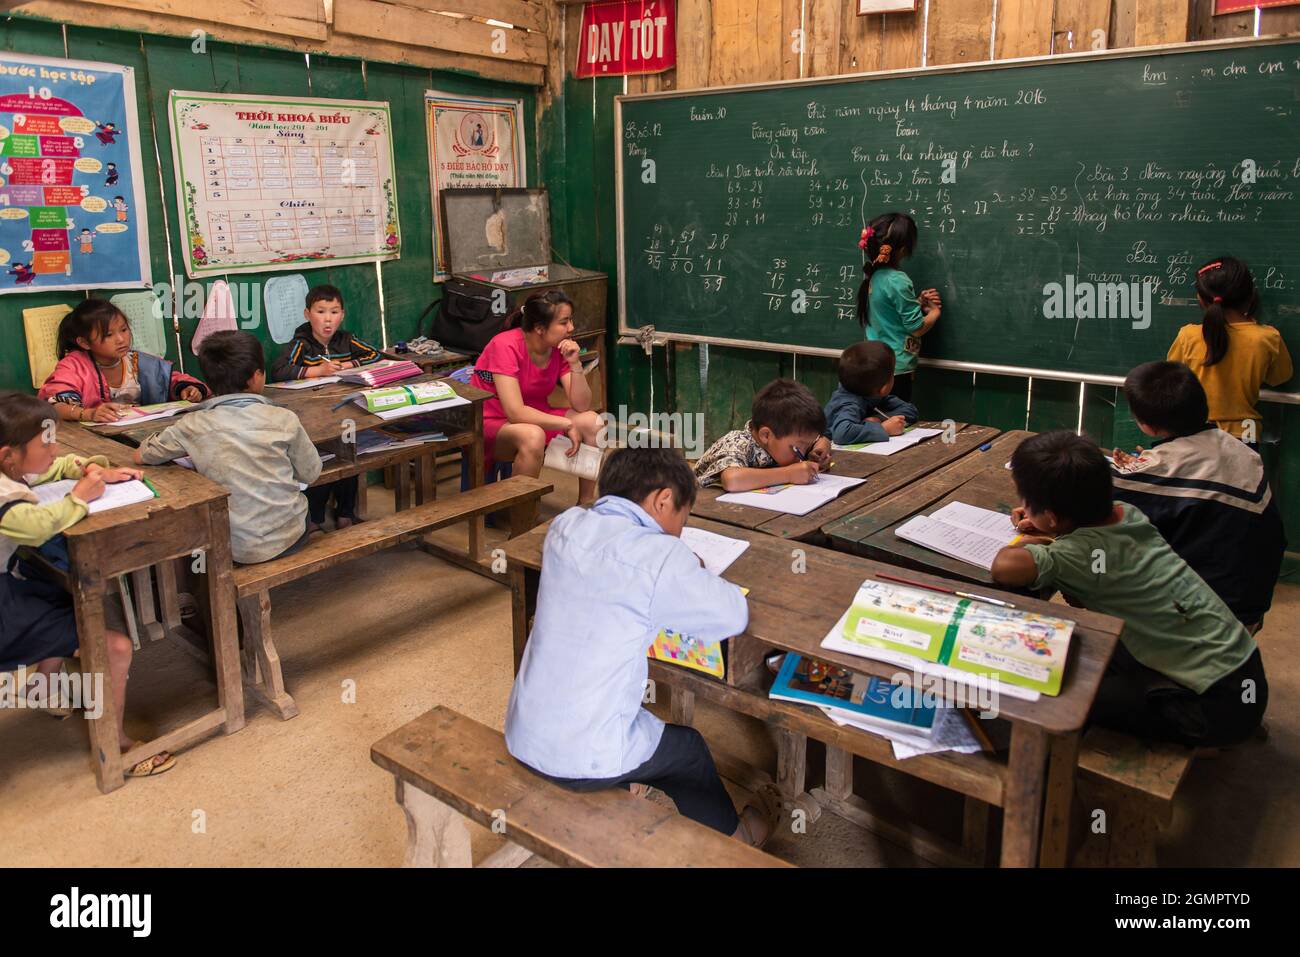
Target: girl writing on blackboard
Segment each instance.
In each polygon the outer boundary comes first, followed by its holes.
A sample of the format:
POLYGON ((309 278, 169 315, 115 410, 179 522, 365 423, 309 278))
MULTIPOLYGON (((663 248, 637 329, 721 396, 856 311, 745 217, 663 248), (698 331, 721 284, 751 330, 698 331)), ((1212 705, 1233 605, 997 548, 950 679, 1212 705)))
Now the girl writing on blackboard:
POLYGON ((932 288, 925 289, 917 296, 910 278, 899 266, 916 248, 917 228, 914 220, 906 214, 891 212, 874 218, 862 232, 859 244, 865 255, 863 267, 864 279, 858 291, 857 314, 869 340, 885 342, 895 353, 896 365, 893 393, 906 401, 911 401, 914 377, 920 350, 920 338, 931 329, 940 316, 941 302, 938 292, 932 288))
POLYGON ((1189 365, 1207 393, 1210 417, 1220 428, 1257 447, 1261 417, 1256 408, 1262 384, 1279 385, 1293 376, 1292 359, 1278 329, 1256 322, 1259 298, 1252 275, 1244 262, 1228 255, 1212 259, 1197 270, 1195 286, 1203 312, 1202 323, 1182 326, 1166 358, 1189 365))
POLYGON ((132 349, 132 336, 127 316, 110 301, 92 298, 83 301, 60 321, 57 336, 58 363, 39 390, 39 397, 54 404, 60 419, 72 421, 114 422, 120 417, 121 408, 133 405, 149 405, 176 400, 199 402, 211 396, 208 388, 196 379, 176 371, 168 360, 132 349))

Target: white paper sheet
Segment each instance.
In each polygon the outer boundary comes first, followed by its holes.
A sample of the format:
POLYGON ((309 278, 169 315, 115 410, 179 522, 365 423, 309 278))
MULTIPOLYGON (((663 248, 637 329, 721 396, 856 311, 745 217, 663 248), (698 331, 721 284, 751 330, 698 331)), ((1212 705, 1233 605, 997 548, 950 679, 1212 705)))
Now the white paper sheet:
POLYGON ((773 511, 802 516, 831 501, 847 489, 865 482, 866 478, 852 478, 821 473, 814 482, 804 485, 771 486, 769 490, 757 490, 724 494, 718 497, 717 501, 750 506, 773 511))
POLYGON ((855 444, 846 446, 832 445, 833 450, 854 451, 859 451, 875 455, 892 455, 904 449, 911 447, 928 438, 941 434, 942 429, 914 428, 898 436, 891 436, 887 441, 855 444))
MULTIPOLYGON (((140 480, 131 480, 126 482, 107 484, 103 496, 87 504, 91 514, 152 500, 155 496, 153 491, 140 480)), ((34 486, 33 490, 40 504, 48 504, 58 501, 70 493, 77 483, 76 480, 68 479, 34 486)))
POLYGON ((749 542, 724 536, 701 529, 688 526, 682 529, 681 539, 703 562, 706 569, 716 575, 720 575, 750 546, 749 542))
POLYGON ((593 446, 583 443, 575 456, 569 457, 567 453, 572 447, 572 442, 566 435, 555 436, 547 446, 544 459, 544 466, 560 471, 576 475, 580 478, 594 481, 598 477, 603 461, 603 451, 593 446))
POLYGON ((316 378, 273 383, 267 382, 266 387, 289 390, 303 390, 334 383, 341 381, 339 376, 325 376, 316 378))

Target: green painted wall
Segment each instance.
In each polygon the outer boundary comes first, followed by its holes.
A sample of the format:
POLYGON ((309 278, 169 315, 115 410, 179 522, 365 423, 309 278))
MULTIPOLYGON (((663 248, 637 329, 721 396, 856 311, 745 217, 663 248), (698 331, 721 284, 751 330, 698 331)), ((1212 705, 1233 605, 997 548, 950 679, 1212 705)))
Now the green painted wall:
MULTIPOLYGON (((403 246, 401 258, 381 265, 363 264, 300 270, 310 284, 329 283, 341 288, 347 305, 347 322, 357 334, 377 344, 383 338, 380 320, 380 272, 389 343, 414 336, 418 316, 438 292, 432 280, 432 211, 423 99, 426 90, 524 99, 530 184, 540 177, 539 149, 531 134, 537 127, 535 89, 456 73, 259 48, 210 41, 204 54, 193 53, 190 40, 121 31, 64 26, 40 20, 12 18, 0 22, 0 47, 8 51, 122 64, 135 68, 153 278, 160 283, 169 277, 167 233, 171 236, 171 259, 178 271, 182 268, 171 145, 166 116, 168 90, 178 89, 233 93, 299 94, 331 98, 387 100, 391 107, 403 246)), ((21 312, 25 308, 56 303, 76 304, 81 292, 12 294, 0 298, 0 388, 31 389, 21 312)), ((188 348, 198 319, 181 319, 181 343, 185 367, 193 372, 198 364, 188 348)), ((226 277, 239 302, 240 285, 262 282, 274 272, 226 277)), ((269 362, 278 349, 264 327, 254 330, 267 348, 269 362)), ((169 358, 177 359, 175 336, 169 336, 169 358)))

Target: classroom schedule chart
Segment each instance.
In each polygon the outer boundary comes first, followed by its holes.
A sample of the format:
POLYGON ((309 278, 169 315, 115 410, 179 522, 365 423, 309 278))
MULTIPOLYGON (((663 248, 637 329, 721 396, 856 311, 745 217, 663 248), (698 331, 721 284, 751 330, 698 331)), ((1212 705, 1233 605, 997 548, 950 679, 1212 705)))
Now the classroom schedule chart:
POLYGON ((147 230, 139 197, 143 197, 133 70, 116 65, 5 54, 0 56, 0 293, 70 289, 142 287, 150 283, 147 230))
POLYGON ((288 102, 252 97, 219 97, 173 92, 171 113, 176 142, 176 172, 181 213, 187 228, 186 264, 189 275, 289 268, 312 261, 341 263, 397 257, 401 249, 387 103, 309 99, 288 102))

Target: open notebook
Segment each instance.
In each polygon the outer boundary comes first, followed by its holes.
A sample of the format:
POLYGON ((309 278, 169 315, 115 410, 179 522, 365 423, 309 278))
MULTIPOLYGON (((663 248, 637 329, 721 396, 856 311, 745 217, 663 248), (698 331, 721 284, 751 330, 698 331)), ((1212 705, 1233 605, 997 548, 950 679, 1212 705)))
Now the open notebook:
MULTIPOLYGON (((104 495, 88 504, 89 510, 92 514, 116 508, 148 501, 155 497, 154 491, 138 479, 106 485, 104 495)), ((38 485, 32 488, 40 504, 48 504, 58 501, 70 493, 76 484, 76 480, 68 479, 38 485)))
POLYGON ((820 473, 814 482, 804 485, 776 485, 750 491, 727 493, 719 496, 716 501, 753 507, 802 516, 832 501, 849 488, 865 482, 866 478, 853 478, 820 473))
POLYGON ((1010 517, 1003 513, 958 502, 952 502, 928 516, 918 515, 894 529, 897 537, 953 558, 976 565, 987 570, 992 568, 993 561, 999 550, 1019 537, 1010 517))
POLYGON ((871 442, 843 445, 833 445, 833 450, 860 451, 869 454, 888 456, 913 446, 928 438, 941 434, 942 429, 911 427, 905 431, 902 435, 889 437, 885 442, 871 442))

